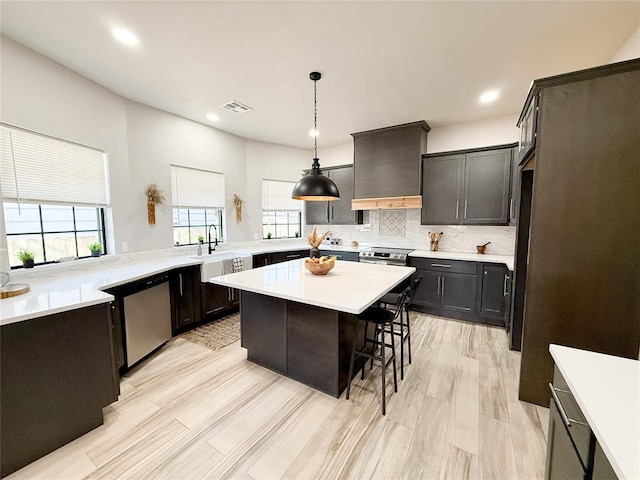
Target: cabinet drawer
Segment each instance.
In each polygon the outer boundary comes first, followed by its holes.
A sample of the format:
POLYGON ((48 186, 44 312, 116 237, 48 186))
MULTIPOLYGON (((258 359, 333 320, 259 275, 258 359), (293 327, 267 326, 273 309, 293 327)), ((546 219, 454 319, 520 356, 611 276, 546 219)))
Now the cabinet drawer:
POLYGON ((409 257, 409 265, 417 268, 424 269, 447 272, 474 274, 476 273, 476 262, 475 262, 429 258, 409 257))
POLYGON ((569 421, 569 425, 566 425, 566 419, 563 419, 576 450, 585 469, 588 469, 591 463, 590 458, 592 457, 595 444, 591 430, 576 400, 559 370, 556 365, 554 368, 554 377, 553 386, 555 397, 552 395, 551 402, 555 403, 560 412, 564 412, 565 416, 569 421))

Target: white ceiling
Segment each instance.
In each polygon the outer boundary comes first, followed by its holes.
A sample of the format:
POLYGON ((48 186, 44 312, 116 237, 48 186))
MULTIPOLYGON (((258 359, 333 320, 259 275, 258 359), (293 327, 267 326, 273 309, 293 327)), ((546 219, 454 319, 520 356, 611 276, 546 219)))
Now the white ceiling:
POLYGON ((345 2, 315 1, 308 2, 124 1, 103 2, 81 1, 2 1, 1 33, 130 99, 245 137, 266 142, 309 148, 313 142, 308 133, 313 123, 313 84, 307 75, 315 69, 324 74, 318 85, 319 146, 327 146, 351 142, 350 133, 424 119, 435 127, 519 113, 531 80, 607 63, 637 27, 640 20, 640 2, 589 1, 409 2, 345 2), (133 50, 115 42, 109 30, 114 26, 128 27, 137 34, 141 44, 133 50), (253 107, 253 111, 237 116, 218 107, 233 99, 253 107), (480 105, 477 98, 484 90, 499 88, 502 95, 492 105, 480 105), (205 119, 206 112, 217 112, 221 119, 215 125, 205 119))

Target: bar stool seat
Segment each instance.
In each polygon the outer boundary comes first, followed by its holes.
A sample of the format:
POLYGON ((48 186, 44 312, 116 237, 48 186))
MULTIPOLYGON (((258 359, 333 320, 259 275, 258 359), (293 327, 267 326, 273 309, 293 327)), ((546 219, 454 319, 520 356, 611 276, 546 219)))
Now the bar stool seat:
MULTIPOLYGON (((404 345, 407 344, 408 348, 408 361, 411 365, 411 339, 410 316, 409 307, 410 307, 416 292, 422 280, 422 277, 417 277, 412 280, 409 287, 410 291, 404 300, 401 306, 402 311, 400 312, 399 321, 394 321, 394 326, 399 327, 399 330, 394 328, 394 335, 400 336, 400 357, 401 362, 400 367, 401 375, 401 379, 404 380, 404 345)), ((384 306, 397 304, 402 293, 388 293, 379 299, 379 304, 384 306)))
MULTIPOLYGON (((402 309, 402 305, 411 290, 407 288, 398 298, 395 311, 376 306, 368 308, 358 316, 361 321, 356 326, 356 332, 360 323, 364 322, 364 340, 362 348, 358 349, 354 341, 349 370, 346 398, 348 400, 350 396, 350 388, 353 375, 353 369, 356 358, 364 357, 366 359, 380 361, 381 369, 381 379, 382 389, 381 393, 382 415, 386 415, 386 368, 393 361, 394 392, 397 392, 397 378, 395 356, 395 336, 393 332, 393 325, 402 309), (373 337, 368 337, 369 322, 375 325, 373 337), (386 348, 391 348, 391 356, 387 357, 386 348), (385 334, 390 337, 391 343, 386 343, 385 334), (380 346, 380 355, 376 354, 376 349, 380 346)), ((362 366, 361 379, 364 379, 364 369, 367 362, 365 361, 362 366)), ((354 339, 358 336, 354 334, 354 339)))

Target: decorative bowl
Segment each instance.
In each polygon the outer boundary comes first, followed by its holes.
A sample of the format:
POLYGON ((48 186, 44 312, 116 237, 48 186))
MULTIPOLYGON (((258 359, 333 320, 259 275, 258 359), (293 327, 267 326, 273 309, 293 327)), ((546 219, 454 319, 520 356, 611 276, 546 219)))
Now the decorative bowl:
POLYGON ((334 267, 335 263, 334 261, 327 261, 323 263, 319 263, 309 262, 305 261, 304 264, 307 269, 314 275, 325 275, 334 267))

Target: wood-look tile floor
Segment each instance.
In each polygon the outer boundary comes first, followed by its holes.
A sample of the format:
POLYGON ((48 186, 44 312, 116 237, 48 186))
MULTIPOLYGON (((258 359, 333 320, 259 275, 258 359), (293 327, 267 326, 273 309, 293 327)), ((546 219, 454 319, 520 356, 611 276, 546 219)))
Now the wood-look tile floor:
POLYGON ((12 475, 8 479, 88 478, 169 479, 336 479, 340 478, 431 479, 543 479, 548 410, 516 399, 520 355, 507 349, 507 336, 502 329, 451 320, 412 312, 413 363, 405 366, 405 378, 394 395, 390 372, 387 384, 387 416, 380 415, 379 371, 375 368, 363 380, 355 379, 350 400, 336 399, 246 361, 246 351, 236 342, 217 353, 179 338, 172 339, 161 351, 122 379, 120 400, 104 409, 105 424, 12 475))

